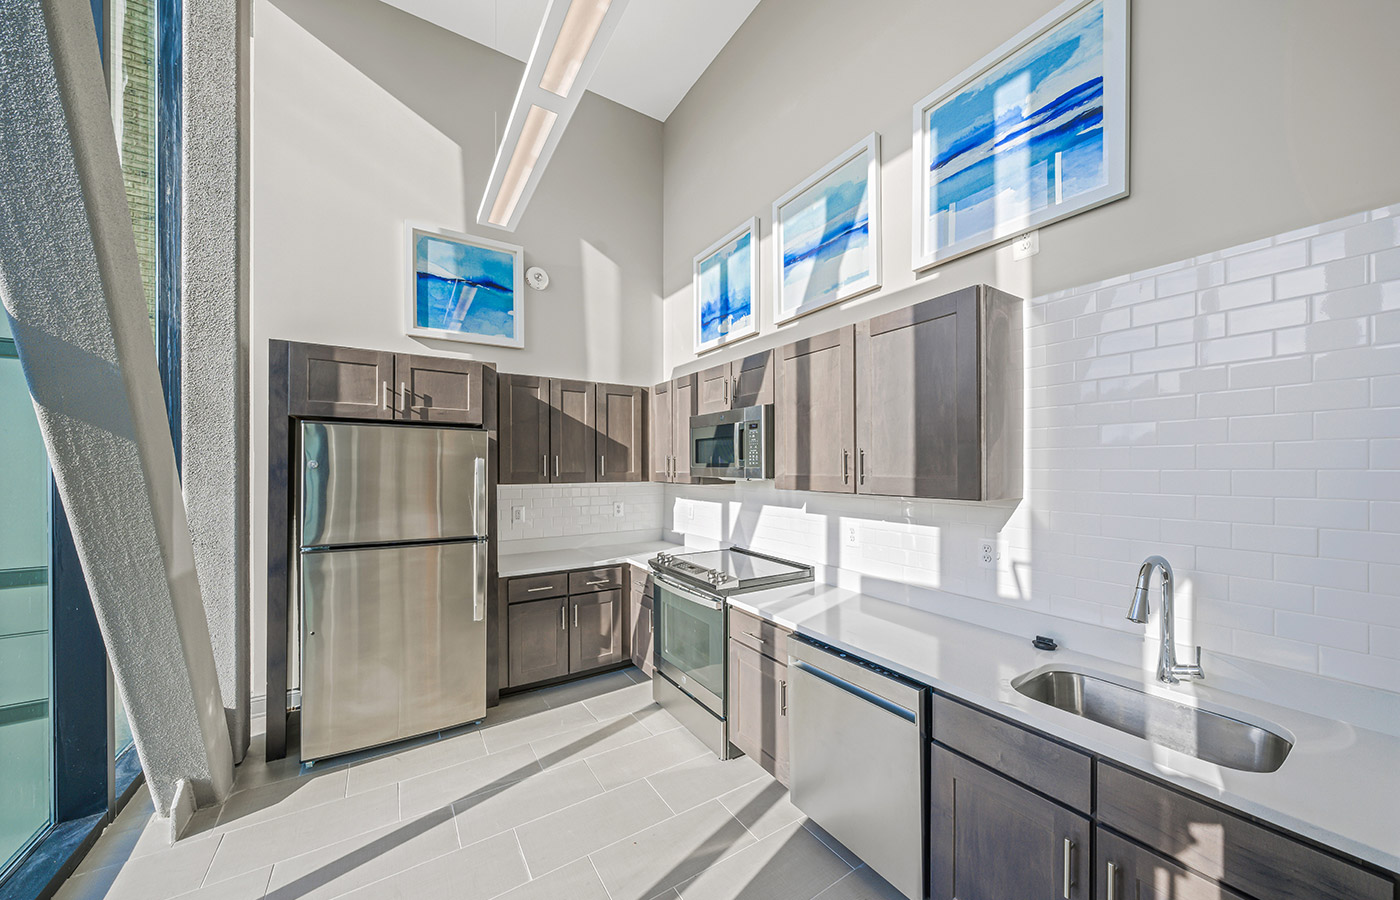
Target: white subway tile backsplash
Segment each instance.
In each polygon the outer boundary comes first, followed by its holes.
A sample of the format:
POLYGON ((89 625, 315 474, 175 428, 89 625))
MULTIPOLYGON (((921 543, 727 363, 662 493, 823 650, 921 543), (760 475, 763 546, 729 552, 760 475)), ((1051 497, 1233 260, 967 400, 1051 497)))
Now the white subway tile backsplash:
POLYGON ((783 492, 766 485, 667 487, 655 520, 701 543, 737 543, 830 566, 828 579, 851 589, 1024 630, 1056 627, 1068 634, 1141 640, 1145 632, 1122 617, 1141 558, 1163 552, 1178 572, 1184 635, 1213 651, 1395 691, 1400 680, 1400 206, 1365 213, 1029 301, 1027 489, 1020 504, 967 504, 783 492), (996 537, 1003 554, 995 572, 979 567, 976 541, 996 537), (858 524, 857 546, 846 546, 840 525, 858 524))
POLYGON ((498 539, 504 543, 509 541, 603 533, 652 532, 659 534, 663 527, 662 516, 665 503, 664 485, 648 483, 619 483, 588 485, 511 485, 498 487, 498 539), (514 521, 512 510, 517 507, 523 508, 523 521, 514 521), (623 503, 623 515, 617 516, 614 511, 614 502, 623 503))

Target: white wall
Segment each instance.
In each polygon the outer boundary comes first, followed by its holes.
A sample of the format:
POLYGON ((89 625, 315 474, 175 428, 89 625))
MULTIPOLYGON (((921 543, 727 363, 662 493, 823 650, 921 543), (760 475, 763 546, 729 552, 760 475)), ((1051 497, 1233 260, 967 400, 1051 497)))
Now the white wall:
POLYGON ((253 694, 263 693, 265 582, 267 341, 284 339, 462 356, 494 361, 503 371, 649 385, 659 365, 661 123, 591 94, 584 97, 516 233, 474 226, 475 215, 524 65, 375 0, 257 0, 254 11, 253 106, 252 474, 253 694), (404 220, 489 236, 524 246, 526 264, 543 266, 553 278, 547 292, 526 291, 525 350, 408 338, 403 334, 404 220))
POLYGON ((769 485, 669 488, 666 527, 693 542, 733 543, 841 569, 829 578, 853 589, 1011 630, 1056 635, 1067 646, 1110 648, 1155 667, 1160 620, 1158 600, 1147 632, 1124 619, 1138 567, 1147 554, 1163 553, 1176 569, 1180 643, 1204 645, 1208 673, 1222 654, 1395 692, 1400 684, 1400 209, 1397 205, 1038 298, 1028 303, 1028 489, 1021 503, 974 504, 779 492, 769 485), (1002 558, 994 570, 979 566, 978 542, 996 539, 1002 558))
POLYGON ((664 378, 828 329, 980 281, 1029 297, 1177 260, 1400 200, 1400 167, 1393 163, 1400 132, 1393 87, 1400 82, 1400 54, 1393 53, 1394 35, 1400 32, 1400 5, 1390 0, 1230 0, 1138 0, 1132 4, 1131 197, 1041 230, 1039 256, 1013 264, 1007 250, 984 251, 915 276, 910 267, 912 105, 1054 6, 1057 0, 1006 0, 992 5, 951 0, 763 0, 665 124, 664 279, 666 298, 664 378), (771 202, 871 130, 883 134, 883 291, 816 313, 776 331, 772 323, 771 202), (762 335, 696 361, 693 352, 691 269, 693 255, 753 214, 763 223, 762 335))

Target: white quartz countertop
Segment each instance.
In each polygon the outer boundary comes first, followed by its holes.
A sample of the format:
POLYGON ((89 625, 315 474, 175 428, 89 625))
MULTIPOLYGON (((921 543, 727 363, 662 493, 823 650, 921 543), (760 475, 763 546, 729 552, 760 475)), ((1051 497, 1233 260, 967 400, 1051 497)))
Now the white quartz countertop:
POLYGON ((516 552, 503 548, 498 553, 498 569, 500 577, 511 577, 566 570, 590 568, 627 563, 646 568, 648 561, 658 553, 684 551, 684 545, 661 540, 640 542, 604 544, 583 547, 516 552))
POLYGON ((1030 636, 1012 635, 831 586, 809 583, 730 597, 729 604, 898 672, 915 680, 1136 769, 1166 780, 1393 872, 1400 872, 1400 738, 1212 688, 1208 656, 1206 681, 1170 686, 1157 683, 1150 674, 1070 650, 1040 651, 1031 646, 1030 636), (1246 773, 1212 764, 1025 698, 1011 687, 1013 677, 1047 666, 1098 671, 1148 691, 1199 705, 1281 731, 1295 743, 1284 765, 1274 773, 1246 773))

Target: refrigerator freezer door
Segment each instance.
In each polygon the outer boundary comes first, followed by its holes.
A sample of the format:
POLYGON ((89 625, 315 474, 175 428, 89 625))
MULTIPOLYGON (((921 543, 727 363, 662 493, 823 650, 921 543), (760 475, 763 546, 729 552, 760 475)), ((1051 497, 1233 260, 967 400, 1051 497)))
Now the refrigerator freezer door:
POLYGON ((303 422, 301 434, 301 547, 316 547, 488 536, 489 530, 486 471, 488 435, 472 429, 313 422, 303 422))
POLYGON ((484 541, 304 553, 301 560, 303 606, 302 759, 319 759, 473 721, 485 715, 485 671, 486 633, 484 617, 478 620, 479 567, 486 565, 484 541))

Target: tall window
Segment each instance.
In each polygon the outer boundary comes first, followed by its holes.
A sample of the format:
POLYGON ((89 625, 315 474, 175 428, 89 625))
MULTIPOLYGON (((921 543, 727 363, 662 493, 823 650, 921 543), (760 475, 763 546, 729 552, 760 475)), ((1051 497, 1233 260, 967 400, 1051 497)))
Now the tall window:
POLYGON ((0 872, 9 867, 53 821, 53 752, 49 573, 50 543, 49 475, 46 454, 29 394, 11 338, 7 317, 0 316, 0 458, 5 461, 0 481, 0 613, 0 872))
POLYGON ((156 339, 157 303, 158 194, 157 171, 157 36, 155 0, 119 0, 110 5, 109 63, 113 116, 127 197, 131 211, 147 307, 153 334, 156 339))

